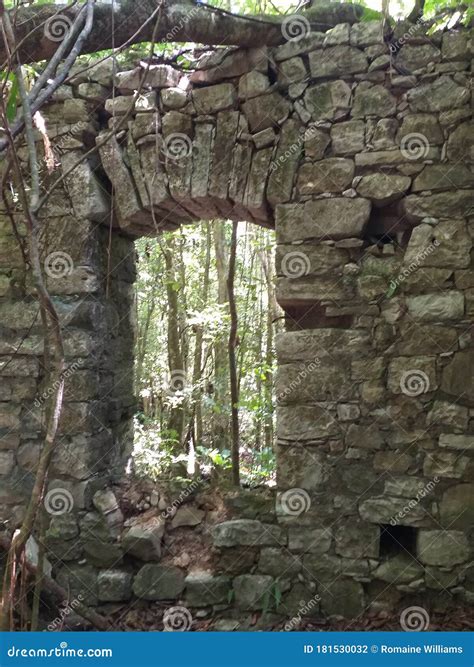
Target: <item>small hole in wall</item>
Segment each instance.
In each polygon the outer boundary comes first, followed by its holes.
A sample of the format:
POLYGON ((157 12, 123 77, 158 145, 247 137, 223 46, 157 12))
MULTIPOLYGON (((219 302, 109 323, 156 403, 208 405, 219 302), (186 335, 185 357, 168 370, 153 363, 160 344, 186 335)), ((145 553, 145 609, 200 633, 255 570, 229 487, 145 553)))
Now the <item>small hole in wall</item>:
POLYGON ((381 524, 380 545, 380 557, 392 557, 400 553, 415 555, 416 551, 416 529, 412 527, 402 526, 397 525, 393 526, 389 524, 381 524))
POLYGON ((407 247, 413 229, 413 225, 408 223, 406 216, 401 215, 399 208, 396 204, 393 204, 378 208, 373 206, 369 221, 364 235, 367 242, 372 245, 380 245, 393 244, 403 249, 407 247))

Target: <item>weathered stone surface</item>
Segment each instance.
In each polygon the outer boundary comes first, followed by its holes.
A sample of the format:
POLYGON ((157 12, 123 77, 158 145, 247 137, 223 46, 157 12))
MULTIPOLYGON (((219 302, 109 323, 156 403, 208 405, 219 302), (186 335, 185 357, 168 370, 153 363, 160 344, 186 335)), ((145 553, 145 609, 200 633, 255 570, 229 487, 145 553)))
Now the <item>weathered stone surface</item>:
POLYGON ((321 32, 311 32, 300 37, 302 39, 290 40, 275 49, 274 57, 277 62, 282 61, 303 53, 309 52, 317 48, 322 47, 325 38, 325 34, 321 32))
POLYGON ((231 589, 231 579, 226 576, 214 576, 208 573, 204 573, 196 572, 187 576, 185 580, 186 603, 192 607, 203 607, 218 604, 224 604, 228 602, 231 589))
POLYGON ((332 534, 330 529, 314 529, 307 527, 294 526, 290 525, 288 529, 288 549, 293 552, 300 553, 323 554, 330 550, 332 540, 332 534))
POLYGON ((458 84, 449 76, 442 76, 431 83, 422 84, 410 90, 407 95, 410 107, 413 111, 428 112, 437 112, 446 110, 461 106, 469 101, 470 94, 467 88, 458 84))
POLYGON ((347 83, 343 81, 333 81, 309 87, 306 91, 304 97, 305 106, 315 121, 323 119, 334 119, 338 112, 344 112, 348 110, 351 96, 351 90, 347 83))
POLYGON ((443 60, 457 60, 465 58, 468 52, 469 45, 467 35, 462 32, 455 31, 453 32, 448 32, 443 35, 442 46, 442 54, 443 60))
MULTIPOLYGON (((299 489, 303 489, 309 492, 319 492, 323 489, 329 477, 330 469, 327 463, 325 455, 318 450, 318 445, 311 447, 311 442, 304 443, 293 437, 292 440, 298 444, 293 446, 283 443, 278 451, 279 456, 277 460, 277 479, 279 488, 288 490, 294 488, 299 489)), ((312 434, 308 434, 308 441, 312 434)), ((285 515, 284 510, 281 514, 285 515)), ((320 435, 321 440, 323 436, 320 435)))
POLYGON ((273 577, 266 575, 242 575, 235 578, 233 582, 236 606, 240 609, 247 610, 260 610, 270 606, 273 583, 273 577))
POLYGON ((282 531, 278 526, 269 524, 264 524, 259 521, 247 519, 236 519, 213 526, 212 534, 214 545, 218 547, 249 546, 257 545, 262 546, 278 546, 284 544, 284 537, 282 531))
POLYGON ((358 121, 354 120, 335 124, 331 127, 331 139, 333 152, 337 155, 351 155, 364 150, 365 144, 365 126, 363 121, 358 121))
MULTIPOLYGON (((273 206, 281 202, 290 201, 297 167, 301 156, 303 144, 302 128, 301 124, 293 119, 289 119, 283 124, 278 143, 278 147, 276 152, 273 157, 270 167, 270 173, 267 188, 267 199, 273 206)), ((263 174, 262 180, 266 179, 263 174)))
POLYGON ((275 548, 268 547, 262 549, 258 565, 259 572, 269 575, 275 578, 290 578, 296 575, 300 572, 302 566, 299 558, 289 553, 287 549, 275 548))
POLYGON ((362 234, 368 221, 371 207, 369 200, 358 198, 352 199, 342 198, 336 198, 329 200, 308 201, 305 205, 282 205, 277 207, 276 216, 277 243, 290 243, 294 241, 310 239, 339 239, 356 237, 362 234))
POLYGON ((411 509, 407 512, 407 499, 385 496, 381 496, 365 500, 360 504, 359 509, 360 516, 366 521, 379 524, 388 524, 394 519, 398 525, 413 526, 431 526, 431 517, 419 504, 411 509))
POLYGON ((372 116, 387 117, 395 114, 396 108, 396 99, 385 87, 377 85, 370 87, 360 84, 356 88, 352 114, 352 118, 362 118, 372 116))
POLYGON ((323 43, 324 47, 335 45, 348 44, 350 37, 350 25, 347 23, 341 23, 328 30, 325 34, 324 41, 323 43))
POLYGON ((83 160, 75 169, 74 167, 81 158, 80 152, 68 152, 61 156, 61 161, 62 171, 68 187, 68 191, 71 198, 75 214, 79 219, 83 218, 97 222, 102 222, 106 220, 110 210, 110 205, 108 196, 105 190, 101 185, 91 169, 89 162, 83 160), (74 168, 74 173, 70 172, 74 168))
POLYGON ((384 45, 384 31, 383 22, 378 20, 372 20, 370 21, 365 21, 351 25, 350 38, 350 43, 355 46, 360 47, 364 47, 377 44, 384 45))
POLYGON ((474 511, 474 484, 460 484, 449 487, 444 493, 441 500, 439 509, 441 526, 445 528, 462 530, 469 529, 472 525, 472 519, 474 511))
POLYGON ((426 476, 437 476, 445 478, 459 479, 463 477, 467 469, 469 462, 468 458, 459 454, 458 452, 454 453, 450 452, 428 452, 423 467, 423 471, 426 476))
POLYGON ((447 155, 448 159, 454 162, 461 161, 470 162, 474 162, 474 122, 467 122, 458 126, 450 135, 447 144, 447 155))
POLYGON ((334 418, 324 407, 316 405, 300 405, 298 406, 280 406, 277 408, 278 420, 277 436, 279 440, 301 442, 318 440, 337 434, 337 425, 334 418))
POLYGON ((300 277, 303 275, 321 275, 333 271, 337 274, 342 273, 342 267, 348 262, 348 255, 347 251, 323 244, 315 245, 303 244, 305 245, 298 245, 297 251, 294 245, 278 245, 276 249, 276 271, 277 275, 284 275, 287 277, 300 277))
POLYGON ((452 290, 438 294, 430 294, 411 297, 407 298, 407 304, 409 313, 414 319, 424 321, 437 321, 462 319, 464 312, 464 296, 462 292, 452 290))
POLYGON ((98 584, 98 578, 96 570, 92 567, 88 565, 84 565, 68 564, 68 566, 60 570, 57 575, 57 582, 68 591, 72 599, 76 599, 80 594, 82 603, 88 605, 96 605, 98 602, 97 592, 98 584))
POLYGON ((443 448, 449 449, 460 450, 474 450, 474 435, 446 434, 441 434, 439 438, 439 446, 443 448))
POLYGON ((442 144, 444 141, 443 133, 435 115, 423 113, 417 114, 408 114, 403 118, 398 137, 398 142, 401 143, 404 137, 415 134, 420 135, 422 143, 426 141, 425 146, 442 144))
POLYGON ((161 556, 161 542, 164 532, 164 521, 159 517, 153 517, 145 521, 138 521, 124 532, 122 539, 122 545, 125 551, 131 555, 145 561, 150 561, 159 560, 161 556))
POLYGON ((347 400, 356 398, 355 388, 349 376, 349 365, 348 360, 338 364, 334 364, 334 360, 327 357, 317 362, 295 362, 291 364, 281 364, 277 370, 275 385, 276 401, 280 404, 295 404, 308 403, 314 401, 337 400, 347 400))
POLYGON ((405 584, 423 577, 423 568, 414 557, 407 553, 401 553, 380 564, 374 572, 374 577, 390 584, 398 585, 405 584))
POLYGON ((409 158, 407 157, 408 153, 399 149, 394 149, 379 151, 364 152, 356 155, 355 158, 356 167, 387 167, 406 164, 408 160, 412 163, 418 162, 422 162, 429 159, 434 159, 439 157, 439 148, 430 148, 426 151, 421 151, 411 154, 409 158))
POLYGON ((194 89, 192 95, 193 102, 196 109, 199 114, 207 114, 219 112, 234 107, 237 100, 237 95, 235 87, 229 83, 224 83, 214 86, 194 89))
POLYGON ((408 190, 411 184, 411 179, 404 176, 379 173, 363 176, 356 188, 359 195, 371 200, 374 205, 379 207, 384 206, 402 197, 408 190))
POLYGON ((242 104, 242 108, 248 120, 251 131, 256 132, 283 123, 288 117, 290 110, 290 105, 288 101, 276 91, 272 93, 250 99, 242 104))
POLYGON ((344 77, 356 73, 367 71, 368 65, 367 59, 362 50, 349 46, 336 46, 321 50, 312 51, 309 55, 310 70, 313 78, 338 77, 344 77))
POLYGON ((321 607, 324 614, 328 616, 341 616, 345 618, 355 618, 365 610, 365 601, 363 588, 361 584, 349 578, 341 577, 324 583, 324 588, 326 592, 323 591, 321 595, 321 607))
POLYGON ((133 587, 133 591, 136 596, 142 599, 149 600, 176 600, 184 590, 185 580, 183 573, 179 568, 170 566, 164 566, 153 564, 147 564, 142 567, 134 578, 133 587))
POLYGON ((312 194, 316 194, 324 192, 341 192, 348 187, 352 180, 354 173, 354 164, 352 160, 340 158, 329 158, 323 161, 303 164, 299 169, 297 185, 299 192, 303 195, 312 194))
POLYGON ((165 108, 172 109, 180 109, 186 105, 189 99, 187 91, 184 90, 178 87, 173 87, 169 88, 166 88, 161 91, 161 100, 165 108))
POLYGON ((457 220, 442 220, 435 226, 424 224, 419 225, 413 231, 404 258, 404 265, 409 267, 412 262, 417 266, 426 267, 468 267, 470 263, 470 253, 473 243, 465 222, 457 220))
POLYGON ((427 425, 437 425, 450 426, 457 430, 464 431, 467 429, 469 414, 468 408, 446 401, 436 400, 427 416, 427 425))
POLYGON ((142 213, 141 205, 138 200, 131 176, 123 160, 121 150, 115 138, 113 137, 100 147, 99 151, 104 168, 114 186, 116 200, 119 213, 125 224, 136 221, 139 222, 144 219, 148 219, 148 215, 142 213))
POLYGON ((434 391, 437 387, 435 356, 425 357, 399 357, 392 359, 389 366, 388 377, 388 386, 389 390, 396 394, 404 394, 408 396, 418 396, 422 394, 434 391))
POLYGON ((278 68, 278 81, 283 86, 289 86, 292 84, 303 81, 308 77, 307 69, 302 58, 298 57, 296 57, 283 61, 278 68))
POLYGON ((347 446, 365 449, 380 449, 383 444, 383 437, 379 427, 375 424, 351 424, 348 429, 345 439, 347 446))
POLYGON ((417 555, 421 562, 428 565, 453 567, 452 566, 464 562, 469 558, 470 550, 465 534, 460 531, 448 530, 450 531, 438 530, 420 530, 417 537, 417 555))
POLYGON ((307 157, 315 160, 319 160, 323 158, 326 150, 331 140, 327 133, 319 130, 313 125, 310 125, 305 132, 304 141, 304 145, 305 157, 307 157))
POLYGON ((98 599, 103 602, 115 602, 131 600, 132 595, 132 583, 133 577, 131 573, 124 572, 120 570, 104 570, 99 573, 98 578, 98 599))
MULTIPOLYGON (((278 333, 276 340, 277 357, 280 364, 295 361, 314 361, 327 355, 340 354, 344 351, 348 354, 360 354, 369 347, 370 340, 368 335, 360 330, 320 328, 320 329, 278 333)), ((353 373, 353 379, 362 379, 361 371, 357 374, 353 373)), ((364 369, 370 364, 370 360, 363 361, 364 369)), ((384 367, 379 363, 381 373, 384 367)))
POLYGON ((448 394, 463 402, 467 402, 470 406, 474 406, 474 355, 471 349, 464 351, 456 352, 451 362, 444 368, 441 385, 441 389, 448 394))
POLYGON ((418 70, 425 67, 432 62, 438 62, 440 59, 440 50, 432 44, 428 43, 429 44, 406 44, 401 47, 397 54, 396 59, 397 64, 405 69, 412 71, 418 70))
POLYGON ((461 164, 453 165, 427 165, 419 175, 415 179, 413 183, 412 191, 417 192, 423 190, 429 190, 433 191, 442 190, 446 190, 473 187, 473 173, 466 167, 461 164))
POLYGON ((264 74, 256 70, 254 70, 241 77, 239 81, 238 94, 239 99, 243 100, 252 98, 264 94, 270 86, 269 78, 264 74))
POLYGON ((338 526, 335 532, 335 552, 339 555, 351 558, 378 558, 379 554, 380 528, 377 526, 352 520, 349 522, 345 522, 338 526))
POLYGON ((194 506, 186 505, 178 509, 171 523, 171 528, 176 528, 184 526, 189 526, 191 527, 200 524, 205 515, 204 511, 194 506))

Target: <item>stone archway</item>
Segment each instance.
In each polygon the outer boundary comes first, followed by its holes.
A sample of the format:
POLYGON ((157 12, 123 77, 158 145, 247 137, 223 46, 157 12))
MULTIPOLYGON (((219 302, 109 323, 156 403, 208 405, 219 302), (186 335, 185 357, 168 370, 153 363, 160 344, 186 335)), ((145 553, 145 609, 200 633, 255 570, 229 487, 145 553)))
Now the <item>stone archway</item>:
MULTIPOLYGON (((111 474, 119 474, 127 448, 133 405, 132 381, 134 238, 202 219, 226 217, 276 228, 278 299, 287 314, 287 330, 278 340, 278 480, 280 495, 274 524, 243 518, 216 527, 214 541, 216 548, 235 549, 251 545, 261 551, 259 566, 239 575, 241 591, 273 586, 277 561, 288 574, 289 591, 299 574, 329 594, 321 602, 322 611, 352 617, 379 601, 379 591, 388 583, 396 599, 415 590, 429 597, 442 587, 469 601, 473 586, 465 572, 473 548, 470 518, 474 393, 472 374, 472 187, 467 74, 468 44, 465 32, 446 33, 439 41, 398 45, 396 59, 411 75, 394 75, 379 22, 340 26, 273 49, 261 48, 216 52, 188 76, 164 64, 117 73, 112 97, 112 71, 102 64, 74 78, 46 112, 50 135, 60 153, 66 187, 56 190, 45 211, 44 259, 48 281, 62 317, 72 374, 50 488, 64 490, 78 512, 84 514, 111 474), (89 160, 68 171, 93 143, 99 144, 100 164, 89 160), (116 137, 104 143, 108 127, 120 126, 116 137), (134 94, 146 72, 145 88, 137 98, 134 94)), ((46 387, 41 387, 41 340, 36 305, 25 284, 20 250, 6 223, 2 223, 2 375, 6 380, 2 393, 1 507, 5 516, 18 516, 34 470, 46 387)))

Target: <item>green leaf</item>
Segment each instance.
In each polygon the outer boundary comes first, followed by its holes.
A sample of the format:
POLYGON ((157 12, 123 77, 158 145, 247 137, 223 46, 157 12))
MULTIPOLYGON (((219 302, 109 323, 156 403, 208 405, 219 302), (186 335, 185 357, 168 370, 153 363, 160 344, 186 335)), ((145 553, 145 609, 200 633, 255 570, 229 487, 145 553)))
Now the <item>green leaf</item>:
POLYGON ((12 83, 6 107, 6 113, 7 119, 10 123, 15 119, 16 115, 17 108, 18 94, 18 80, 16 76, 12 74, 12 83))

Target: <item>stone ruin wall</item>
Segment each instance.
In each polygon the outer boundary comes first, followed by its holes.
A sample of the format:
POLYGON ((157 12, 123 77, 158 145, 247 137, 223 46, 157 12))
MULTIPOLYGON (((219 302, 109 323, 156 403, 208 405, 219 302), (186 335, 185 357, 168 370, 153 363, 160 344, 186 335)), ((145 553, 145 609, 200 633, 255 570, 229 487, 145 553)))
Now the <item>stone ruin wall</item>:
MULTIPOLYGON (((217 51, 189 76, 166 65, 141 66, 115 75, 106 62, 76 75, 45 110, 48 132, 65 180, 43 208, 42 250, 49 287, 62 319, 69 369, 61 434, 49 480, 51 523, 46 536, 54 577, 93 604, 142 599, 186 604, 201 615, 236 615, 268 606, 269 595, 279 590, 277 610, 284 620, 295 614, 303 601, 317 597, 310 614, 356 616, 363 611, 413 599, 424 605, 473 602, 474 343, 472 333, 474 306, 471 90, 472 47, 468 31, 458 30, 426 38, 419 29, 399 27, 389 46, 377 21, 316 33, 273 49, 217 51), (277 341, 277 426, 278 498, 259 504, 257 494, 234 503, 229 521, 212 528, 212 512, 204 501, 180 499, 179 530, 200 535, 218 560, 206 575, 193 572, 192 564, 170 558, 172 512, 164 519, 173 495, 150 492, 144 511, 126 524, 109 485, 119 480, 132 444, 131 418, 135 408, 132 385, 134 238, 202 219, 224 218, 253 221, 276 229, 277 297, 286 314, 287 330, 277 341), (117 137, 69 174, 76 159, 119 124, 117 137)), ((0 219, 0 510, 8 529, 18 524, 31 486, 41 441, 45 399, 41 327, 31 282, 23 267, 24 229, 18 217, 16 235, 4 210, 0 219)), ((43 173, 45 190, 56 176, 43 173)))

